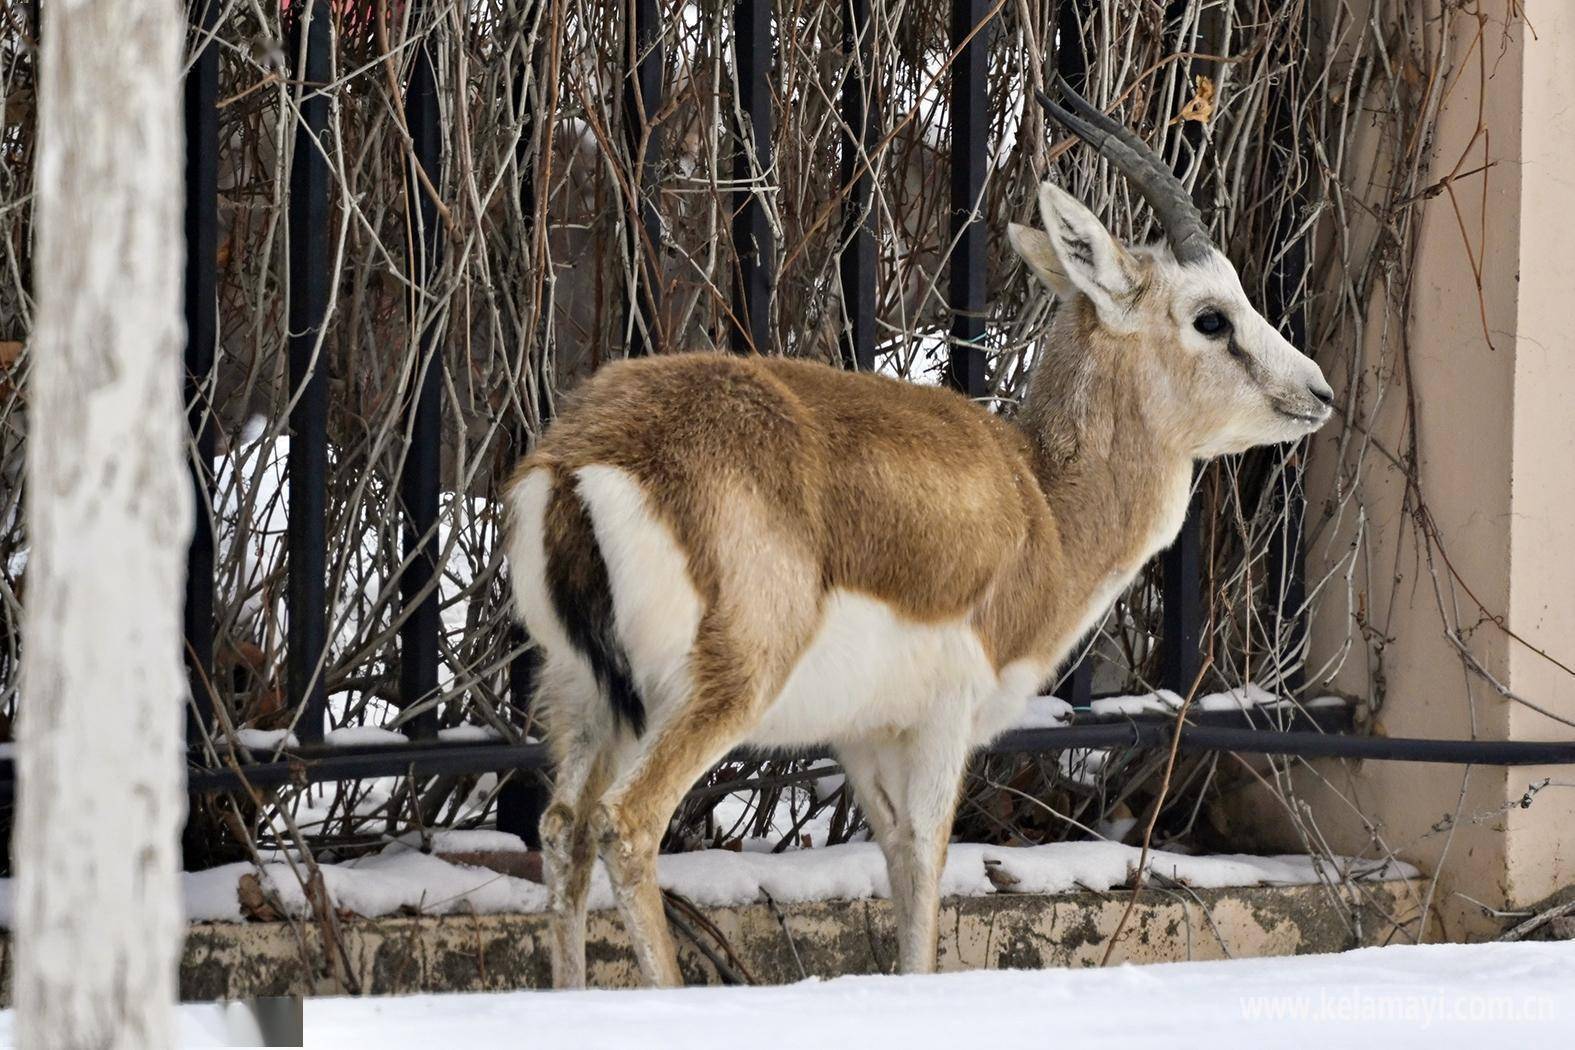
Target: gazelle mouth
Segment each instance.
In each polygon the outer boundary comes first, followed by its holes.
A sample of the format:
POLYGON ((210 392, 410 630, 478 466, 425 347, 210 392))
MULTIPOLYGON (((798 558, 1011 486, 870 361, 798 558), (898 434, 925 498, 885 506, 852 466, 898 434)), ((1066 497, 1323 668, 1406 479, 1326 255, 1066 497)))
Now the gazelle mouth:
POLYGON ((1291 410, 1278 403, 1274 403, 1273 408, 1279 415, 1303 424, 1318 426, 1327 420, 1330 413, 1327 409, 1317 414, 1310 414, 1291 410))

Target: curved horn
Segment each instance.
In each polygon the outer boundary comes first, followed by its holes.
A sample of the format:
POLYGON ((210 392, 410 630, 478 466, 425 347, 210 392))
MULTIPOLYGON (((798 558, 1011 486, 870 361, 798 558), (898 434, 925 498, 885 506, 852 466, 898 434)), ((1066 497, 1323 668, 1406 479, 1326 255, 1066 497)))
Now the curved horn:
POLYGON ((1064 108, 1040 90, 1036 90, 1037 99, 1051 117, 1094 148, 1120 170, 1153 208, 1166 234, 1175 257, 1184 264, 1206 257, 1212 249, 1212 241, 1186 188, 1151 149, 1132 131, 1116 122, 1086 100, 1058 76, 1057 87, 1071 109, 1064 108))

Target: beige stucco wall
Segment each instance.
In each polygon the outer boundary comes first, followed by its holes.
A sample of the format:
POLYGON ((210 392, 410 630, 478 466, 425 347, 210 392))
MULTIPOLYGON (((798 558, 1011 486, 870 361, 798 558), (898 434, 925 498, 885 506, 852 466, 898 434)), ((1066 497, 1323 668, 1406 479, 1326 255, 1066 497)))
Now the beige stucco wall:
MULTIPOLYGON (((1535 38, 1524 45, 1521 107, 1519 301, 1515 342, 1509 625, 1527 644, 1509 644, 1509 679, 1512 690, 1575 723, 1575 676, 1552 661, 1575 667, 1575 76, 1575 4, 1565 0, 1539 0, 1528 11, 1535 38)), ((1531 807, 1509 809, 1507 887, 1512 903, 1538 902, 1575 882, 1575 789, 1554 787, 1539 793, 1531 807)), ((1575 731, 1520 705, 1509 705, 1510 735, 1517 739, 1572 739, 1575 731)), ((1544 777, 1575 784, 1575 770, 1565 768, 1515 770, 1507 785, 1512 793, 1525 781, 1544 777)))
MULTIPOLYGON (((1313 626, 1314 656, 1335 653, 1354 632, 1359 640, 1335 686, 1380 700, 1373 731, 1399 736, 1551 739, 1575 737, 1575 731, 1507 699, 1483 675, 1470 672, 1445 631, 1456 623, 1472 657, 1498 684, 1575 719, 1575 678, 1532 650, 1575 664, 1575 342, 1568 317, 1575 300, 1575 3, 1532 0, 1525 6, 1534 34, 1495 9, 1478 44, 1475 19, 1456 12, 1451 75, 1442 103, 1430 182, 1492 162, 1424 203, 1418 262, 1405 326, 1385 326, 1376 308, 1356 373, 1331 377, 1345 389, 1358 380, 1357 411, 1377 447, 1361 461, 1366 556, 1357 567, 1356 589, 1366 622, 1354 624, 1343 602, 1325 601, 1313 626), (1430 552, 1421 540, 1419 504, 1402 467, 1413 458, 1426 520, 1439 539, 1430 552)), ((1509 805, 1542 777, 1575 781, 1571 770, 1473 768, 1393 763, 1327 763, 1301 781, 1322 827, 1343 849, 1361 848, 1377 833, 1405 858, 1439 874, 1431 936, 1484 937, 1501 925, 1468 898, 1496 907, 1532 904, 1575 882, 1575 790, 1550 788, 1525 809, 1509 805)), ((1357 458, 1341 460, 1332 436, 1315 446, 1309 482, 1314 512, 1335 488, 1337 471, 1349 485, 1357 458)), ((1359 523, 1349 509, 1339 523, 1315 528, 1308 563, 1314 572, 1350 551, 1359 523)))

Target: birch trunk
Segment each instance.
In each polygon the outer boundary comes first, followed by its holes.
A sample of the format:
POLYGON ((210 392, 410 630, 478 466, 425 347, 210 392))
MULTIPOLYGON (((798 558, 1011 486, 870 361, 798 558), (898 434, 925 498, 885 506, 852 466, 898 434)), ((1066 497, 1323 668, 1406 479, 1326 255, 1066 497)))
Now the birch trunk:
POLYGON ((27 518, 31 547, 24 618, 23 695, 19 710, 19 801, 14 856, 17 885, 13 992, 20 1045, 31 1047, 163 1047, 175 1045, 176 966, 183 925, 179 895, 178 835, 184 812, 181 598, 191 511, 180 388, 182 265, 182 133, 179 85, 185 22, 178 0, 54 0, 43 5, 35 254, 36 322, 30 355, 27 518))

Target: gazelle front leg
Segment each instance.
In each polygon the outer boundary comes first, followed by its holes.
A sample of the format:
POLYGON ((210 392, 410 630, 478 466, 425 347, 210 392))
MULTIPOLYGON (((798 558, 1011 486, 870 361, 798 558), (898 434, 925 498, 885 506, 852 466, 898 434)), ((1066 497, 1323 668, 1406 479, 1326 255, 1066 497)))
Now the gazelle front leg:
POLYGON ((906 750, 898 738, 873 740, 836 747, 836 755, 845 772, 855 800, 865 818, 886 862, 895 927, 901 943, 909 924, 907 916, 912 894, 908 865, 909 852, 899 841, 899 808, 895 800, 901 795, 903 782, 901 766, 906 750))
POLYGON ((936 966, 940 880, 963 772, 969 749, 965 730, 947 725, 912 730, 894 739, 838 749, 856 793, 886 858, 898 935, 899 973, 932 973, 936 966))

